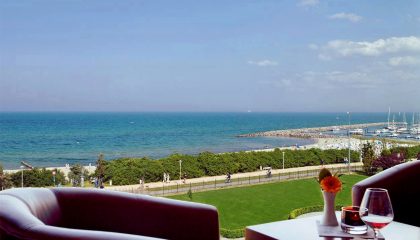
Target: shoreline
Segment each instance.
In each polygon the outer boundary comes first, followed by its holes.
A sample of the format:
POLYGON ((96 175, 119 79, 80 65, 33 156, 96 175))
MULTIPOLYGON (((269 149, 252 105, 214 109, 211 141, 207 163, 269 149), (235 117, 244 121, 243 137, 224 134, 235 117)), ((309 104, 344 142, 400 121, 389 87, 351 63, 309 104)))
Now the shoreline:
MULTIPOLYGON (((65 166, 63 167, 33 167, 36 168, 41 169, 45 168, 47 170, 58 170, 64 174, 66 177, 70 171, 70 166, 65 166)), ((96 170, 96 166, 92 165, 86 165, 88 166, 83 166, 83 169, 87 170, 89 173, 90 174, 94 172, 96 170)), ((4 169, 3 172, 6 173, 11 174, 22 171, 20 170, 22 169, 4 169)), ((30 170, 31 169, 25 168, 24 171, 30 170)))
MULTIPOLYGON (((332 149, 348 149, 349 143, 351 150, 360 151, 362 144, 369 142, 382 141, 379 139, 367 139, 351 138, 335 136, 328 136, 320 138, 312 138, 316 143, 306 145, 298 146, 277 147, 273 148, 262 149, 248 150, 244 152, 270 152, 276 149, 283 150, 306 150, 316 148, 323 150, 332 149)), ((58 169, 66 175, 70 172, 70 166, 65 166, 63 167, 45 167, 45 169, 50 170, 58 169)), ((401 146, 411 146, 415 144, 411 143, 396 143, 388 142, 386 147, 401 146)), ((97 167, 93 165, 86 165, 82 167, 84 167, 89 173, 93 173, 97 167)), ((15 173, 21 171, 21 169, 4 169, 4 173, 15 173)), ((44 167, 38 167, 41 169, 44 167)), ((29 170, 28 168, 23 170, 29 170)))
MULTIPOLYGON (((301 138, 305 138, 314 140, 314 143, 303 145, 279 146, 279 147, 259 149, 243 150, 246 152, 255 152, 274 151, 275 149, 286 150, 303 150, 315 148, 318 148, 322 150, 333 149, 348 149, 349 143, 351 150, 359 151, 361 144, 368 142, 373 142, 375 138, 364 139, 352 137, 350 139, 345 136, 332 135, 324 132, 330 131, 338 126, 324 126, 326 127, 302 128, 296 129, 276 130, 239 135, 236 137, 280 137, 301 138)), ((370 123, 347 125, 339 126, 341 130, 356 128, 363 128, 386 125, 386 123, 379 122, 381 123, 370 123)), ((66 175, 70 172, 70 166, 58 167, 51 166, 49 167, 35 167, 40 169, 44 168, 48 170, 58 169, 66 175)), ((90 173, 94 173, 96 166, 90 164, 82 166, 90 173)), ((403 146, 411 146, 416 144, 410 142, 405 143, 388 143, 392 145, 403 146)), ((21 169, 4 169, 4 173, 15 173, 21 171, 21 169)), ((381 139, 377 139, 375 140, 381 141, 381 139)), ((230 152, 222 152, 221 154, 230 152)), ((112 161, 111 159, 106 161, 112 161)))

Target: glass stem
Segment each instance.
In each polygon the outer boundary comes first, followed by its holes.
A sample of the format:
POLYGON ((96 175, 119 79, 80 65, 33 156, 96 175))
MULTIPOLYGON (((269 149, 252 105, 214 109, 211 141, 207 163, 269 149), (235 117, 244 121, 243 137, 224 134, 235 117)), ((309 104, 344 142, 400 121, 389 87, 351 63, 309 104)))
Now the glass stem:
POLYGON ((374 231, 374 238, 375 240, 379 239, 379 230, 377 229, 373 229, 374 231))

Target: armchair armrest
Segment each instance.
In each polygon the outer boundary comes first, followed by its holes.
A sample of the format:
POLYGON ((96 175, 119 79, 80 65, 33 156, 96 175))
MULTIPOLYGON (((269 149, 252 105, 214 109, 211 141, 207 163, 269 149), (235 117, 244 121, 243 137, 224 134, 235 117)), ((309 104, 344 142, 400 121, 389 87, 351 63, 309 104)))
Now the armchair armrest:
POLYGON ((30 240, 72 240, 70 239, 78 240, 158 240, 158 238, 155 238, 143 236, 128 234, 111 232, 99 231, 84 230, 64 228, 45 225, 38 225, 30 228, 30 240))
POLYGON ((367 188, 383 188, 387 189, 390 197, 394 212, 394 220, 412 225, 419 226, 420 228, 420 218, 414 213, 420 200, 420 187, 418 186, 420 179, 420 161, 412 161, 395 166, 375 175, 356 183, 352 188, 352 202, 354 206, 360 206, 364 193, 367 188))
POLYGON ((65 226, 70 228, 94 230, 109 231, 162 238, 167 239, 199 239, 206 240, 219 239, 218 213, 216 208, 208 205, 140 195, 96 189, 75 189, 57 188, 53 190, 59 200, 65 226))

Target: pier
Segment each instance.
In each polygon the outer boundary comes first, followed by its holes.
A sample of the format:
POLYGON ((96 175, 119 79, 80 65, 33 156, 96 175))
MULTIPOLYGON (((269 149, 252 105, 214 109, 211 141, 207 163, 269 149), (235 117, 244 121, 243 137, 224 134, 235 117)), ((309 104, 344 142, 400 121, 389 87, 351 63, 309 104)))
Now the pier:
POLYGON ((292 129, 278 130, 261 132, 253 133, 239 135, 236 137, 284 137, 307 138, 323 138, 332 137, 332 135, 327 133, 333 132, 333 129, 338 127, 342 130, 353 129, 359 128, 364 129, 370 127, 381 126, 385 126, 388 124, 385 122, 378 123, 373 123, 355 124, 349 125, 331 126, 308 128, 292 129))

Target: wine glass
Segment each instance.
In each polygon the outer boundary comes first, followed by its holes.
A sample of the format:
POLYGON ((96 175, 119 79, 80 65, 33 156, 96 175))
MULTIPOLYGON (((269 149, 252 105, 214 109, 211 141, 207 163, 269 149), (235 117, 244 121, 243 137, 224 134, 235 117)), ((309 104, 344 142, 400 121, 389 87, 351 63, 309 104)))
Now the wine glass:
POLYGON ((375 238, 376 239, 378 238, 379 230, 388 225, 393 219, 394 215, 391 202, 388 193, 387 189, 377 188, 368 188, 365 192, 360 206, 359 213, 363 222, 374 230, 375 238))

